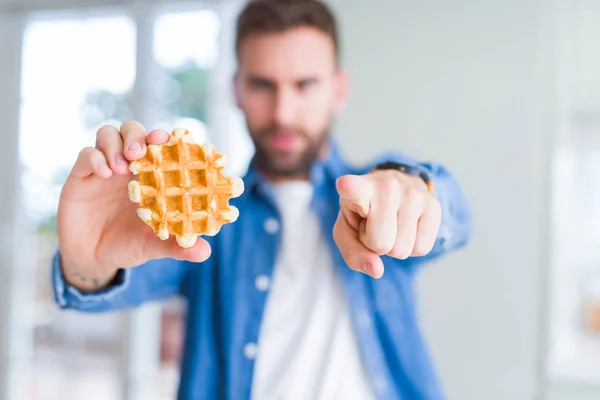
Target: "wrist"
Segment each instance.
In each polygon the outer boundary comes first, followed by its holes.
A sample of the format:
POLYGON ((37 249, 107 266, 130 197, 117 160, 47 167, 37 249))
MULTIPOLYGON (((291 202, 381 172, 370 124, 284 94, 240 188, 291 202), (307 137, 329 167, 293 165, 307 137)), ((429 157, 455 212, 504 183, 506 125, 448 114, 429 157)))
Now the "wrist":
POLYGON ((410 165, 398 163, 392 161, 388 161, 377 165, 372 168, 371 172, 384 171, 394 171, 401 174, 405 182, 410 182, 413 187, 424 190, 433 195, 433 181, 428 171, 424 168, 417 165, 410 165))
POLYGON ((118 268, 104 270, 100 271, 82 267, 75 263, 61 257, 60 262, 61 271, 65 280, 69 285, 74 287, 83 293, 88 293, 99 292, 111 286, 119 270, 118 268))

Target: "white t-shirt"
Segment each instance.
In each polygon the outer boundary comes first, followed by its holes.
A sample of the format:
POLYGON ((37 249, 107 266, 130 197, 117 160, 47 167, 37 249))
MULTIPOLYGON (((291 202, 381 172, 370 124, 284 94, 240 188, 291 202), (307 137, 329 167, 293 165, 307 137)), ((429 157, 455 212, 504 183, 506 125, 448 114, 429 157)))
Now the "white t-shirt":
POLYGON ((282 217, 282 239, 260 331, 252 389, 252 400, 326 400, 345 399, 369 400, 374 397, 362 363, 352 325, 347 302, 333 264, 329 249, 318 219, 310 207, 313 191, 311 183, 303 181, 279 183, 274 186, 275 199, 282 217))

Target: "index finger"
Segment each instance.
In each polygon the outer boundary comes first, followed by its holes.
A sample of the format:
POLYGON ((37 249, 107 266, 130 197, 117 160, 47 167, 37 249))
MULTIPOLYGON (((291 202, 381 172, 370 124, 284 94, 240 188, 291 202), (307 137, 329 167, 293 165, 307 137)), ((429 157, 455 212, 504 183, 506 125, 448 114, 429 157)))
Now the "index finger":
POLYGON ((373 189, 373 183, 364 176, 352 175, 346 175, 339 178, 336 183, 337 190, 340 196, 341 202, 347 207, 353 211, 358 213, 362 218, 366 218, 369 215, 371 206, 370 201, 372 197, 373 189))
POLYGON ((333 236, 343 258, 346 263, 351 269, 365 273, 376 279, 380 278, 383 274, 384 267, 381 258, 376 254, 364 246, 360 241, 358 232, 352 228, 343 213, 340 214, 334 227, 333 236))

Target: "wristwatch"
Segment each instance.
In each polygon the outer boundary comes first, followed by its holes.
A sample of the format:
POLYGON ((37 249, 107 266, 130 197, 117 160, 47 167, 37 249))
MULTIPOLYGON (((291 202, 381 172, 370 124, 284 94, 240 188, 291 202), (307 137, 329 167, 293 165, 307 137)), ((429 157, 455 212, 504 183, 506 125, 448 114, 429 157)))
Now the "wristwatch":
POLYGON ((421 178, 425 183, 427 187, 429 193, 433 194, 433 181, 429 173, 426 169, 417 166, 404 164, 391 161, 388 161, 377 165, 373 167, 371 171, 382 170, 395 170, 414 176, 421 178))

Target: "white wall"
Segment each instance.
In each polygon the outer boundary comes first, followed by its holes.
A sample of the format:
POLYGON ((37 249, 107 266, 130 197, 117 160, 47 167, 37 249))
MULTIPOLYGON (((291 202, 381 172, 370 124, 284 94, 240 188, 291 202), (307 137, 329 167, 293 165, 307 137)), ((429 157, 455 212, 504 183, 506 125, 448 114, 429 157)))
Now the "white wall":
POLYGON ((552 3, 529 0, 494 1, 464 0, 460 2, 391 0, 331 0, 342 22, 344 60, 352 76, 351 100, 336 129, 345 153, 360 162, 387 148, 403 150, 418 157, 440 161, 450 167, 461 181, 472 206, 476 223, 475 236, 467 250, 453 255, 423 271, 420 280, 422 320, 449 399, 468 400, 516 400, 537 398, 538 371, 544 355, 542 351, 545 308, 541 301, 545 288, 547 251, 549 162, 554 130, 554 100, 552 3))

